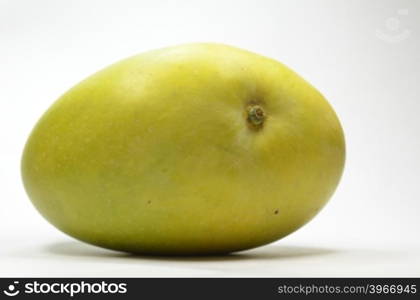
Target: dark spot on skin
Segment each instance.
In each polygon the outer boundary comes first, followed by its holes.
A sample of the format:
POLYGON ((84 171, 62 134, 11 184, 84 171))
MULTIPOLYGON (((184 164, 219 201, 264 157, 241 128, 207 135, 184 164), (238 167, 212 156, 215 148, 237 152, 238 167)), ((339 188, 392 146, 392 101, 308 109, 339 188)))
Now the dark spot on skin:
POLYGON ((275 215, 276 213, 276 216, 279 212, 279 210, 277 208, 274 212, 275 215))
POLYGON ((147 200, 147 204, 151 204, 151 203, 150 199, 148 202, 147 200))

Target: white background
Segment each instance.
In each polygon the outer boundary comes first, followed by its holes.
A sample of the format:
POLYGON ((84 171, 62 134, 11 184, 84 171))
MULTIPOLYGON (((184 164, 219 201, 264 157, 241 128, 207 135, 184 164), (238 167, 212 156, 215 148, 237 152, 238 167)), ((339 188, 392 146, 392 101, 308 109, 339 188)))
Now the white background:
POLYGON ((420 174, 420 106, 419 102, 420 54, 420 1, 336 1, 278 1, 274 0, 208 1, 112 1, 0 0, 0 276, 289 276, 420 276, 420 198, 418 193, 420 174), (278 59, 302 75, 327 97, 340 117, 346 134, 348 152, 345 172, 340 185, 330 202, 316 218, 297 232, 271 245, 225 257, 177 258, 138 257, 85 245, 66 236, 47 223, 32 206, 23 189, 20 177, 20 157, 25 142, 34 124, 55 99, 86 76, 120 59, 144 51, 165 46, 200 41, 227 43, 278 59))

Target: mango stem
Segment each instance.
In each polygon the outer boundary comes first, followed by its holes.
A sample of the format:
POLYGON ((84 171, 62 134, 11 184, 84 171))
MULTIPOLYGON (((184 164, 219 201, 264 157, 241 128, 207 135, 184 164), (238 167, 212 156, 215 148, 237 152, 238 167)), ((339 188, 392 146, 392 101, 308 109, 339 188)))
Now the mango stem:
POLYGON ((253 126, 258 128, 262 126, 266 118, 266 115, 264 110, 260 105, 256 105, 256 104, 248 107, 247 112, 247 119, 249 123, 253 126))

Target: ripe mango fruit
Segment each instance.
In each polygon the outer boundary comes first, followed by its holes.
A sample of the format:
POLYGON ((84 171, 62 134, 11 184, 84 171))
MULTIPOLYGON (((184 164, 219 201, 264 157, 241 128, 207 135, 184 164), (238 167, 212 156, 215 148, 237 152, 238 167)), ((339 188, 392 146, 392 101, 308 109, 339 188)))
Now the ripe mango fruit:
POLYGON ((207 43, 197 43, 159 49, 128 58, 112 65, 82 81, 59 98, 45 113, 35 126, 25 146, 21 167, 24 186, 34 206, 51 224, 74 238, 109 249, 145 254, 180 255, 222 254, 257 247, 282 238, 308 222, 324 206, 335 190, 343 170, 345 158, 345 143, 342 127, 333 109, 318 91, 293 71, 275 60, 227 45, 207 43))

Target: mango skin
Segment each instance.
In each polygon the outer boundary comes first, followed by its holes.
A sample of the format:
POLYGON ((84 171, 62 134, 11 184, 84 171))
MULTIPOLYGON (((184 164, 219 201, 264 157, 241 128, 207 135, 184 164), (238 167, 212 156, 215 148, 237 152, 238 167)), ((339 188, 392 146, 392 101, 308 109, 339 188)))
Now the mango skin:
POLYGON ((62 231, 82 241, 110 249, 144 254, 185 255, 219 254, 243 250, 270 243, 291 233, 309 221, 324 206, 335 190, 343 171, 345 156, 345 143, 342 128, 332 108, 319 92, 295 73, 279 62, 244 50, 220 44, 200 44, 176 46, 152 51, 120 61, 84 80, 59 98, 38 121, 25 146, 21 167, 24 186, 35 207, 52 224, 62 231), (256 103, 263 107, 266 117, 263 126, 256 129, 249 125, 246 107, 256 103))

